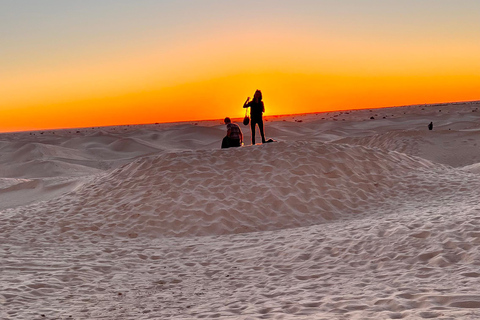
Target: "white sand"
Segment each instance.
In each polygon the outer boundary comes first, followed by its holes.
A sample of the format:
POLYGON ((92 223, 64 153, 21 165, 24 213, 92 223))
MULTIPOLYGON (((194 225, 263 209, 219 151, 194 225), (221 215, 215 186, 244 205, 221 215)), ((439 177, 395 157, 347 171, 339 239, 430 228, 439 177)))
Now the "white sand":
MULTIPOLYGON (((218 121, 27 132, 0 134, 0 319, 187 319, 206 318, 239 319, 480 319, 480 113, 480 103, 465 103, 448 105, 417 106, 266 118, 266 136, 280 142, 225 150, 218 149, 226 128, 218 121), (426 129, 431 120, 435 130, 426 129)), ((242 126, 246 141, 250 140, 249 128, 242 126)))

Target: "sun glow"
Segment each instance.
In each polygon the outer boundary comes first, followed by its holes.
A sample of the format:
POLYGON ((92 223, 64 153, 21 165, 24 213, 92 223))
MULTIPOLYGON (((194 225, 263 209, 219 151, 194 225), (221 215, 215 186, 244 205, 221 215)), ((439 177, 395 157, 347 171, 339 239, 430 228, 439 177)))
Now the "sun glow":
MULTIPOLYGON (((158 22, 157 17, 144 10, 156 11, 159 7, 132 7, 130 13, 118 11, 116 19, 110 22, 124 33, 106 29, 96 19, 84 30, 72 21, 71 29, 64 34, 48 25, 30 31, 45 41, 39 42, 26 33, 20 42, 13 35, 5 40, 6 45, 0 65, 0 131, 142 123, 183 121, 243 116, 243 101, 257 89, 263 91, 267 115, 300 113, 362 108, 372 108, 412 104, 475 100, 480 99, 480 46, 471 25, 462 24, 464 20, 437 11, 438 16, 411 16, 400 8, 400 17, 392 16, 389 22, 363 7, 358 9, 354 2, 342 6, 308 3, 321 11, 307 11, 283 4, 273 8, 266 4, 258 5, 260 12, 253 20, 249 6, 237 4, 238 16, 225 4, 219 5, 223 8, 198 6, 198 20, 193 20, 181 6, 163 7, 177 18, 158 22), (134 25, 122 19, 130 15, 136 28, 128 29, 134 25), (335 16, 346 18, 342 24, 335 16), (54 39, 66 42, 62 47, 54 39)), ((391 10, 386 4, 378 4, 377 10, 391 10)), ((472 13, 465 9, 459 13, 467 17, 472 13)), ((417 3, 419 12, 427 9, 417 3)), ((60 23, 70 24, 65 17, 60 23)), ((73 10, 71 19, 77 18, 73 10)))

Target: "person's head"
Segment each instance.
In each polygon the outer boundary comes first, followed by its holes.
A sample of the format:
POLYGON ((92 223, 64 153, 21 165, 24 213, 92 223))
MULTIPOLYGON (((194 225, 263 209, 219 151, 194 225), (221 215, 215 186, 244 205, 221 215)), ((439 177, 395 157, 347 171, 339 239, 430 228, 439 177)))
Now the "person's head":
POLYGON ((262 99, 262 95, 261 91, 257 89, 254 95, 254 96, 253 100, 258 102, 259 101, 263 100, 262 99))
POLYGON ((231 123, 231 119, 228 117, 227 116, 224 120, 224 123, 227 124, 231 123))

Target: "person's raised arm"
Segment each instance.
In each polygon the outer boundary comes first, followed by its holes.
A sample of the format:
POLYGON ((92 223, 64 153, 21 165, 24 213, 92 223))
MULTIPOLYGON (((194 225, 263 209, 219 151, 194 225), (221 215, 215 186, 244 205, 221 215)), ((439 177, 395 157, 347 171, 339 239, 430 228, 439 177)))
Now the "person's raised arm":
POLYGON ((243 108, 248 108, 249 107, 248 104, 249 100, 250 102, 250 97, 248 97, 243 106, 243 108))

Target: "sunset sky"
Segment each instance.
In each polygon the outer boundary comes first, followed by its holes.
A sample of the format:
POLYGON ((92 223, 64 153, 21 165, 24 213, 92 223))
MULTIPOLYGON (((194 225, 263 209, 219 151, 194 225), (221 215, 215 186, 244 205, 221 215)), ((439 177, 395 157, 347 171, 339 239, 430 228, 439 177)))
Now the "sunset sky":
POLYGON ((55 0, 1 0, 0 8, 0 131, 6 131, 196 120, 243 116, 243 101, 257 89, 262 89, 267 115, 471 100, 480 100, 480 0, 297 0, 293 1, 247 0, 90 0, 75 1, 55 0))

